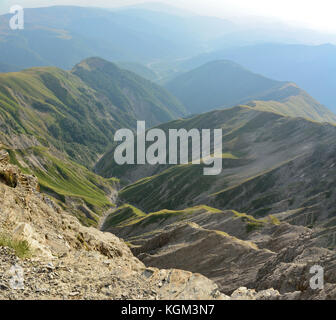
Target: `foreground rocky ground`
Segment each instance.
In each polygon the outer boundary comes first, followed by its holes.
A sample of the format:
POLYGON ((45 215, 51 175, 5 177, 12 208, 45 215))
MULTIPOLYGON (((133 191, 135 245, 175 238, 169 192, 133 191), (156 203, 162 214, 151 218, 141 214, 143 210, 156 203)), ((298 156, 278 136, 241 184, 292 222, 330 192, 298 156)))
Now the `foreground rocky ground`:
MULTIPOLYGON (((326 290, 310 296, 303 292, 291 291, 290 281, 299 274, 303 276, 306 266, 306 251, 302 251, 299 259, 295 248, 288 247, 284 252, 278 248, 279 254, 271 252, 264 241, 263 249, 257 249, 255 244, 236 240, 232 237, 221 238, 221 242, 209 233, 206 239, 221 250, 227 248, 232 254, 232 262, 228 263, 227 257, 223 252, 216 257, 218 270, 227 276, 219 281, 211 274, 207 277, 201 274, 208 274, 201 267, 193 272, 174 269, 180 265, 188 267, 185 262, 188 258, 194 263, 203 255, 209 266, 215 266, 204 250, 209 247, 202 237, 197 247, 197 237, 208 231, 190 222, 179 231, 174 227, 175 241, 183 236, 187 242, 193 237, 196 242, 193 248, 189 247, 189 253, 183 250, 184 258, 173 249, 171 253, 175 254, 174 264, 168 254, 159 264, 152 259, 138 246, 137 253, 147 265, 162 264, 164 268, 148 267, 135 257, 125 242, 110 233, 82 226, 77 219, 63 211, 50 199, 39 192, 37 180, 33 177, 22 174, 17 167, 9 164, 8 153, 0 151, 0 242, 5 237, 9 237, 12 243, 29 243, 29 251, 26 257, 19 258, 16 251, 10 246, 0 245, 0 299, 171 299, 218 299, 223 300, 238 299, 295 299, 304 297, 335 298, 335 260, 330 251, 325 250, 323 258, 326 263, 328 282, 326 290), (252 282, 242 288, 240 284, 248 283, 253 275, 259 280, 254 283, 257 290, 251 288, 252 282), (250 260, 241 271, 238 270, 246 260, 250 260), (223 261, 227 264, 229 272, 225 272, 223 261), (258 268, 258 273, 253 266, 254 262, 258 268), (268 258, 258 260, 259 256, 268 258), (238 281, 239 277, 247 281, 238 281), (284 284, 288 290, 283 290, 284 284)), ((169 240, 169 230, 165 230, 161 236, 169 240)))
POLYGON ((216 284, 202 275, 180 270, 159 270, 155 268, 148 268, 135 257, 124 242, 110 233, 103 233, 94 228, 83 227, 75 218, 63 212, 47 197, 38 192, 38 185, 35 178, 21 174, 17 167, 8 164, 8 154, 1 152, 0 157, 0 233, 9 237, 14 241, 27 241, 32 251, 32 256, 24 259, 19 259, 10 248, 0 247, 0 298, 5 299, 221 299, 226 297, 218 291, 216 284), (13 290, 11 282, 15 279, 24 285, 13 290), (17 266, 17 271, 13 270, 13 266, 17 266))
MULTIPOLYGON (((166 269, 148 268, 134 256, 126 244, 121 240, 110 233, 105 233, 93 228, 84 227, 72 216, 64 212, 59 208, 47 197, 39 192, 37 182, 34 177, 22 174, 17 167, 9 164, 8 153, 0 151, 0 237, 10 237, 12 243, 26 241, 29 245, 29 256, 19 258, 13 248, 0 245, 0 299, 147 299, 222 299, 227 300, 231 298, 221 293, 215 283, 201 274, 175 269, 166 269)), ((235 298, 239 299, 243 297, 256 299, 258 293, 241 288, 237 291, 235 298)), ((271 298, 279 293, 267 290, 259 293, 258 298, 271 298)))

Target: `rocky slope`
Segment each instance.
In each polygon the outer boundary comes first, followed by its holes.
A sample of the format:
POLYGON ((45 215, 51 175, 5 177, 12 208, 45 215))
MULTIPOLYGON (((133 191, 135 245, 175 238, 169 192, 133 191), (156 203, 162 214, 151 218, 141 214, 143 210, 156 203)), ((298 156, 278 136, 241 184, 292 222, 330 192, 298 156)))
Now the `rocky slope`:
POLYGON ((124 206, 113 213, 106 221, 103 229, 111 231, 132 244, 132 252, 147 265, 155 267, 176 267, 203 274, 217 283, 221 291, 228 295, 235 295, 237 287, 246 287, 253 289, 262 290, 272 288, 280 292, 275 299, 336 299, 336 254, 329 240, 333 239, 335 247, 335 227, 323 229, 317 228, 312 230, 301 226, 295 226, 271 216, 258 220, 250 216, 233 211, 222 211, 204 206, 195 207, 180 211, 173 211, 165 210, 147 215, 130 206, 124 206), (315 265, 319 265, 325 268, 325 285, 324 290, 311 290, 309 283, 311 278, 310 268, 315 265))
POLYGON ((10 164, 8 152, 0 151, 0 298, 5 299, 195 299, 255 300, 315 298, 335 298, 335 253, 323 248, 327 243, 328 234, 323 234, 301 227, 279 224, 277 220, 271 217, 262 221, 234 212, 224 212, 206 207, 197 207, 188 212, 161 212, 147 216, 139 211, 130 214, 125 224, 125 212, 121 212, 118 223, 113 222, 113 213, 106 221, 104 229, 118 233, 129 240, 133 251, 143 262, 134 257, 128 246, 114 235, 81 225, 77 219, 64 211, 48 197, 40 193, 36 177, 22 174, 18 167, 10 164), (321 263, 326 269, 326 290, 312 292, 307 289, 308 269, 312 263, 321 263))
POLYGON ((203 276, 185 271, 173 269, 167 270, 159 270, 155 268, 147 268, 137 259, 133 255, 125 243, 110 233, 104 233, 94 228, 83 227, 77 219, 63 211, 47 197, 39 193, 37 181, 35 177, 22 174, 18 168, 9 164, 9 155, 1 150, 0 159, 0 236, 0 298, 9 299, 222 299, 227 298, 219 292, 215 284, 203 276), (11 285, 12 274, 10 269, 17 264, 22 268, 25 288, 12 290, 11 285), (29 256, 20 259, 16 255, 20 243, 21 248, 25 243, 29 250, 29 256), (3 246, 4 236, 11 239, 9 247, 3 246))

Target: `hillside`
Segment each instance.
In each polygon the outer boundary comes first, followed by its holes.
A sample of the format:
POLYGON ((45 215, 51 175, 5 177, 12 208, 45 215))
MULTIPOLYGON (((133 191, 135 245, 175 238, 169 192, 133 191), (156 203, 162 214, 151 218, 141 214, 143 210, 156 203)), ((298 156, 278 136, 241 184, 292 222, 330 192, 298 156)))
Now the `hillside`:
POLYGON ((112 152, 103 157, 97 166, 106 177, 115 176, 129 184, 119 194, 120 200, 134 205, 148 212, 165 209, 176 210, 200 204, 206 204, 219 209, 237 210, 258 217, 293 210, 292 222, 307 225, 314 225, 331 220, 335 223, 335 217, 333 189, 336 168, 334 162, 336 149, 332 146, 336 135, 336 127, 330 124, 322 124, 297 118, 285 117, 274 113, 258 111, 250 107, 236 107, 230 109, 210 112, 189 119, 179 120, 160 126, 164 130, 171 128, 185 128, 189 130, 193 128, 223 128, 223 142, 222 173, 217 176, 203 176, 203 165, 172 165, 118 166, 113 163, 112 152))
POLYGON ((32 68, 21 72, 0 74, 0 109, 1 131, 8 138, 0 138, 2 142, 8 145, 14 144, 17 137, 23 134, 27 145, 37 145, 52 146, 65 153, 81 164, 90 165, 105 151, 112 140, 115 130, 121 128, 135 128, 137 118, 148 121, 148 125, 153 125, 176 118, 184 113, 183 106, 174 98, 162 88, 130 72, 122 70, 113 64, 101 59, 88 59, 78 65, 70 72, 51 67, 32 68))
POLYGON ((292 83, 276 81, 252 72, 233 62, 224 60, 210 62, 195 69, 182 74, 171 80, 165 85, 168 90, 177 97, 185 105, 189 112, 193 114, 205 112, 216 109, 230 107, 241 104, 246 104, 255 100, 254 106, 259 110, 274 111, 284 115, 307 118, 313 120, 322 122, 327 121, 336 123, 336 116, 325 107, 312 98, 304 91, 292 83))
POLYGON ((22 172, 36 177, 39 184, 39 190, 50 197, 61 207, 78 218, 81 223, 87 226, 97 226, 102 216, 110 210, 115 208, 115 204, 119 182, 117 179, 105 179, 93 173, 86 168, 73 161, 63 153, 51 148, 37 146, 20 149, 5 149, 9 154, 10 163, 19 167, 22 172))
POLYGON ((0 74, 0 97, 1 139, 3 143, 10 146, 17 147, 16 142, 23 135, 26 141, 25 146, 43 145, 47 147, 52 146, 65 153, 80 163, 88 165, 96 159, 97 155, 103 152, 113 136, 114 130, 122 125, 131 125, 128 119, 122 115, 115 119, 116 108, 110 103, 103 103, 98 99, 94 90, 85 85, 79 78, 66 71, 52 67, 34 68, 15 73, 0 74))

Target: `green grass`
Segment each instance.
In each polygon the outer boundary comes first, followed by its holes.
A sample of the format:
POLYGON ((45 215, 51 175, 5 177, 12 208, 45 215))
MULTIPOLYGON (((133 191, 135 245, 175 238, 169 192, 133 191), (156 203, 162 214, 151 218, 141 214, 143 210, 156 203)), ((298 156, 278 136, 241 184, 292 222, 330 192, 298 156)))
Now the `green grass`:
POLYGON ((105 179, 93 173, 83 166, 79 165, 62 154, 57 155, 51 154, 47 148, 43 147, 33 147, 22 150, 8 150, 11 163, 17 165, 24 173, 33 174, 36 176, 39 182, 41 192, 46 193, 57 200, 64 209, 68 209, 66 205, 66 198, 76 199, 85 203, 98 217, 87 218, 83 212, 76 210, 75 215, 79 218, 81 222, 87 225, 96 225, 99 215, 114 206, 106 194, 117 187, 119 181, 113 178, 109 179, 105 179))
POLYGON ((5 234, 0 234, 0 247, 6 247, 10 248, 14 250, 16 256, 22 259, 25 258, 29 258, 32 254, 32 250, 28 242, 24 240, 16 240, 5 234))
POLYGON ((157 223, 161 223, 167 220, 172 218, 176 218, 176 220, 182 220, 187 218, 191 215, 205 212, 214 213, 220 213, 221 211, 217 209, 202 205, 189 208, 182 210, 167 210, 167 209, 147 214, 133 206, 128 204, 125 204, 119 208, 108 217, 105 224, 104 228, 115 227, 120 228, 133 225, 140 223, 142 226, 146 226, 150 224, 157 223))
POLYGON ((133 206, 126 204, 117 209, 112 213, 109 216, 106 220, 104 225, 103 228, 106 229, 113 227, 118 227, 125 226, 146 216, 146 214, 140 210, 133 206))
POLYGON ((246 229, 247 233, 248 233, 262 229, 265 225, 269 223, 275 225, 279 225, 281 222, 275 217, 271 215, 268 216, 263 219, 257 219, 254 217, 245 213, 240 213, 236 211, 232 210, 232 211, 236 217, 236 218, 241 219, 246 223, 246 229))

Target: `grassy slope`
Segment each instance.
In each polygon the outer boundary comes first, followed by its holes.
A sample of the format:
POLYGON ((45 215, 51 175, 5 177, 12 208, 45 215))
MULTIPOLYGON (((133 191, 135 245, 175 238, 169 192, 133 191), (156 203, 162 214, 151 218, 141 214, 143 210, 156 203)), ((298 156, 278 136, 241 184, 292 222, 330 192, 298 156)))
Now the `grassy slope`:
POLYGON ((166 225, 165 223, 171 224, 176 222, 189 220, 194 217, 205 213, 215 215, 220 215, 232 213, 236 219, 240 219, 245 223, 247 232, 249 232, 262 228, 268 223, 275 225, 281 224, 279 220, 273 216, 269 216, 262 219, 257 219, 252 216, 232 210, 225 212, 205 205, 201 205, 180 210, 163 210, 147 214, 132 205, 126 204, 117 209, 112 213, 109 216, 106 220, 104 226, 104 230, 114 229, 112 230, 120 229, 122 230, 131 226, 133 231, 137 230, 142 234, 141 230, 148 230, 146 229, 150 224, 152 231, 157 230, 166 225))
POLYGON ((96 159, 97 155, 103 152, 111 139, 117 122, 112 119, 113 110, 105 106, 97 99, 93 90, 84 85, 78 78, 65 71, 55 68, 33 68, 22 72, 5 74, 0 74, 0 109, 1 131, 9 136, 13 135, 22 134, 35 137, 41 145, 55 147, 59 150, 64 152, 80 163, 88 165, 96 159))
POLYGON ((91 87, 107 97, 113 104, 118 106, 121 111, 129 113, 135 118, 139 120, 146 120, 148 126, 153 126, 173 119, 183 115, 187 112, 179 101, 164 89, 157 85, 129 71, 121 69, 114 64, 99 58, 90 58, 75 66, 72 73, 78 76, 91 87))
POLYGON ((114 179, 105 179, 96 175, 84 167, 72 161, 68 158, 61 154, 51 154, 47 148, 41 147, 32 147, 32 148, 17 150, 7 149, 10 155, 11 163, 19 166, 24 173, 29 174, 34 174, 38 179, 41 191, 48 194, 63 207, 77 216, 85 225, 96 225, 99 216, 108 209, 114 206, 109 196, 117 188, 118 180, 114 179), (81 207, 85 207, 89 210, 81 210, 81 207))
POLYGON ((65 153, 79 163, 89 166, 95 162, 98 156, 104 153, 113 140, 113 133, 120 128, 134 128, 136 124, 136 119, 147 120, 149 126, 176 118, 184 113, 183 106, 174 98, 162 88, 130 72, 122 70, 110 63, 101 59, 88 59, 75 67, 72 73, 54 67, 34 68, 15 73, 0 74, 0 124, 1 132, 9 136, 21 134, 28 136, 34 136, 40 144, 47 147, 52 146, 65 153), (82 77, 88 84, 85 84, 76 74, 82 77))

